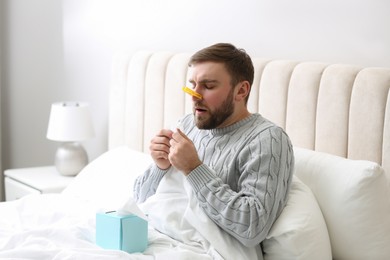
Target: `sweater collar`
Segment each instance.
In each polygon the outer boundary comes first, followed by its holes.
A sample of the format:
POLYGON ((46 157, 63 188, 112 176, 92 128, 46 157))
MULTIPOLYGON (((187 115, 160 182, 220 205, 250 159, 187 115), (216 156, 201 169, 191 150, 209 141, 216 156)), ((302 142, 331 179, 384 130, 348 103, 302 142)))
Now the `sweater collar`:
POLYGON ((251 121, 259 115, 257 114, 250 114, 249 116, 233 124, 222 128, 218 128, 207 130, 205 131, 208 131, 210 135, 223 135, 236 130, 247 123, 251 121))

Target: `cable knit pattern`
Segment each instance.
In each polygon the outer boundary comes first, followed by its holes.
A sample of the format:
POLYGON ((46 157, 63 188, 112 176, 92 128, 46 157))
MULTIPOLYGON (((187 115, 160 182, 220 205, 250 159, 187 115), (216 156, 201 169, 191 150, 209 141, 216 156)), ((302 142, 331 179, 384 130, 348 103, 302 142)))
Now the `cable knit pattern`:
MULTIPOLYGON (((203 163, 188 175, 187 179, 193 188, 200 205, 209 217, 223 229, 247 246, 255 246, 264 240, 272 225, 281 212, 286 203, 292 177, 294 165, 293 149, 290 141, 284 130, 257 114, 253 114, 245 119, 225 128, 208 130, 199 130, 194 124, 192 115, 188 115, 181 120, 184 131, 197 147, 199 157, 203 163)), ((164 173, 155 166, 151 166, 136 182, 134 192, 137 201, 142 202, 154 193, 164 173)))

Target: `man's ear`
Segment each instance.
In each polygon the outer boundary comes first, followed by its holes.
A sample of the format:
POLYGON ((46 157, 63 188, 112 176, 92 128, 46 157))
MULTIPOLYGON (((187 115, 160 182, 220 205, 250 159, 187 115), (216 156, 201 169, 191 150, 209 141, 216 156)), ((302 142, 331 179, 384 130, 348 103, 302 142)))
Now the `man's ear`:
POLYGON ((236 91, 235 100, 238 101, 245 100, 248 95, 249 95, 250 91, 250 87, 251 87, 248 81, 243 81, 239 83, 236 89, 236 91))

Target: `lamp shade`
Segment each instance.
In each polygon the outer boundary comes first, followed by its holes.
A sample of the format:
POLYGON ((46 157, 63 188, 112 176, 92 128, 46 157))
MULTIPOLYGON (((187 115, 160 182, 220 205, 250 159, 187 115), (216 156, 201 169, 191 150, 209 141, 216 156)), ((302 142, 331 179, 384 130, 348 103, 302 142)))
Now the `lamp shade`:
POLYGON ((87 103, 79 102, 59 102, 52 104, 50 114, 48 127, 47 134, 47 138, 54 141, 71 142, 82 141, 94 137, 94 132, 91 115, 90 116, 89 106, 87 103))

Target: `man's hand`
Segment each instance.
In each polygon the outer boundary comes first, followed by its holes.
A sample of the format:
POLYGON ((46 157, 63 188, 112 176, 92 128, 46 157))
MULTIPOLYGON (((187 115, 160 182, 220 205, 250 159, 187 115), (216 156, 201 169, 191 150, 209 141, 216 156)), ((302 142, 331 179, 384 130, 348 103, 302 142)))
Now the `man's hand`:
POLYGON ((177 129, 177 132, 175 132, 171 135, 172 137, 170 141, 170 150, 168 158, 171 164, 177 169, 181 171, 186 175, 187 175, 193 170, 197 167, 202 164, 198 156, 197 151, 192 141, 179 129, 177 129))
POLYGON ((173 131, 165 129, 163 129, 159 131, 159 132, 151 141, 149 148, 152 157, 158 167, 163 170, 168 169, 171 165, 171 163, 168 158, 170 151, 170 140, 172 137, 173 131))

